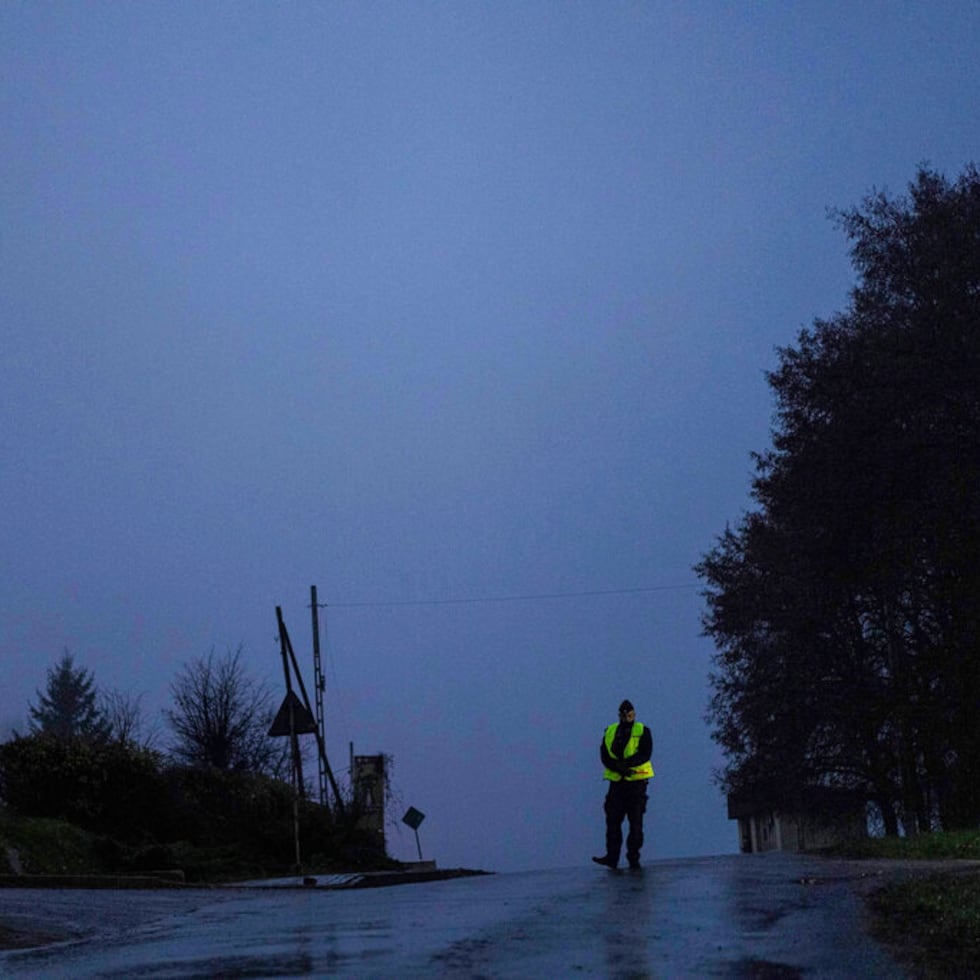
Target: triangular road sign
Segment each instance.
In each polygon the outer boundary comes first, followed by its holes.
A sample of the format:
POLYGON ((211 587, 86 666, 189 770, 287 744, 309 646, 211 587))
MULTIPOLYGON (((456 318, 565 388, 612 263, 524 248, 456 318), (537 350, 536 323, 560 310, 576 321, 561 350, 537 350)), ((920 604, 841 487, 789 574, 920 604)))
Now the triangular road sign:
POLYGON ((293 691, 289 691, 286 696, 268 732, 268 736, 289 736, 293 731, 297 734, 317 733, 317 723, 310 712, 293 691), (290 709, 292 709, 293 717, 293 726, 290 725, 290 709))

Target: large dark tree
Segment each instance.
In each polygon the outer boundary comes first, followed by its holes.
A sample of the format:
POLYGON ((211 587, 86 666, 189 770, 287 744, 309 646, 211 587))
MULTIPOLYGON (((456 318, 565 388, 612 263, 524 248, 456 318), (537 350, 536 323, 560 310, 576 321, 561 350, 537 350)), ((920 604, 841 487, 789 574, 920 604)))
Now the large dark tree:
POLYGON ((924 168, 903 198, 874 193, 858 208, 838 214, 859 278, 846 311, 801 332, 795 347, 779 350, 779 367, 768 376, 777 404, 772 448, 757 456, 753 495, 757 506, 704 557, 697 570, 708 585, 705 627, 718 647, 709 715, 729 761, 722 780, 729 791, 766 781, 790 789, 802 781, 853 787, 877 804, 888 831, 977 824, 980 814, 980 728, 975 722, 980 702, 980 174, 970 166, 954 184, 924 168))
POLYGON ((108 735, 108 725, 98 705, 98 695, 93 673, 81 667, 76 667, 71 653, 66 649, 58 663, 47 671, 47 684, 44 692, 37 691, 38 703, 29 705, 31 732, 48 734, 63 738, 84 737, 100 739, 108 735))
POLYGON ((267 735, 274 713, 271 694, 265 686, 248 675, 241 661, 241 647, 218 658, 213 652, 186 665, 171 685, 173 707, 164 712, 174 735, 173 754, 179 762, 195 767, 267 773, 280 775, 284 768, 285 753, 284 740, 271 738, 267 735))

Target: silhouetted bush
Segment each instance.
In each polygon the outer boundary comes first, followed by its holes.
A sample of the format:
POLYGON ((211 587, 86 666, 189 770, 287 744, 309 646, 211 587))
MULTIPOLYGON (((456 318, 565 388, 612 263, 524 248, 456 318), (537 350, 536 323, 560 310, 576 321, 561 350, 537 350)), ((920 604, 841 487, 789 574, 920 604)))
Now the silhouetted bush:
POLYGON ((64 738, 44 733, 18 737, 0 746, 0 796, 9 807, 22 815, 65 819, 85 829, 132 840, 151 831, 160 795, 159 760, 154 752, 134 746, 81 738, 64 738))
POLYGON ((160 835, 163 839, 188 841, 204 846, 221 845, 233 840, 264 848, 272 841, 284 836, 287 844, 291 838, 292 789, 288 784, 257 774, 232 772, 224 770, 169 766, 162 772, 166 795, 166 809, 169 824, 160 835))
MULTIPOLYGON (((192 865, 195 878, 228 875, 235 866, 266 870, 289 868, 295 863, 293 789, 288 783, 261 774, 173 765, 155 752, 126 743, 69 738, 39 733, 0 744, 0 801, 21 817, 59 818, 96 835, 96 855, 105 867, 122 870, 147 870, 192 865)), ((386 860, 381 837, 360 827, 360 814, 348 801, 342 816, 308 800, 299 805, 302 858, 323 864, 368 866, 386 860)))

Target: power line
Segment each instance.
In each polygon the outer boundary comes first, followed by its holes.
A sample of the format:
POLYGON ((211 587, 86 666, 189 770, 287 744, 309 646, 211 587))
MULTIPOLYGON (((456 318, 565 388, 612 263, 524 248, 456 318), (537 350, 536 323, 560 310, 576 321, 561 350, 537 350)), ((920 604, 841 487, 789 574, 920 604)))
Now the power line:
POLYGON ((488 596, 444 598, 420 600, 386 600, 318 603, 322 608, 360 608, 414 606, 432 606, 458 604, 496 603, 553 600, 593 597, 615 596, 650 593, 666 591, 681 591, 701 588, 697 583, 620 589, 488 596))

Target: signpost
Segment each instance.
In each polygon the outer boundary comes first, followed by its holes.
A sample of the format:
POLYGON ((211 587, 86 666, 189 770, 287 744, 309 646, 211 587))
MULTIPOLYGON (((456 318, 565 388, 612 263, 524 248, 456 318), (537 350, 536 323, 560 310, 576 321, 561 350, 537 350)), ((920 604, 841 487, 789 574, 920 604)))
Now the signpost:
POLYGON ((418 828, 425 818, 425 815, 413 807, 409 807, 401 821, 412 828, 415 833, 416 841, 418 850, 419 860, 423 861, 421 847, 419 841, 418 828))

